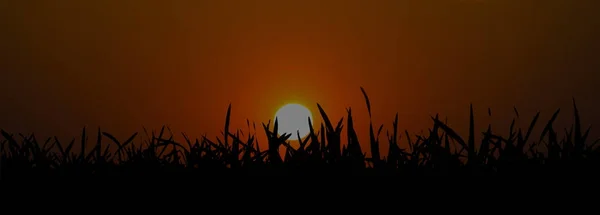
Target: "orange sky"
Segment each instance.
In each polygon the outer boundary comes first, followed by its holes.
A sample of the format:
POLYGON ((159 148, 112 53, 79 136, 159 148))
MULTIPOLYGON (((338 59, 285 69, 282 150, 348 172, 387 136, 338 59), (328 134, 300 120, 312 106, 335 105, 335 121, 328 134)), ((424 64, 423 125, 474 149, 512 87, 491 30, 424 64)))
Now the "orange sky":
POLYGON ((577 97, 586 124, 600 121, 596 93, 600 90, 600 61, 597 54, 600 49, 600 4, 593 0, 552 0, 538 1, 518 0, 444 0, 436 1, 374 0, 370 1, 344 0, 183 1, 134 0, 76 1, 28 1, 0 0, 0 90, 2 94, 0 128, 15 132, 36 132, 43 135, 77 135, 82 126, 101 127, 121 138, 145 126, 156 129, 167 123, 176 131, 185 131, 195 137, 205 132, 213 136, 222 129, 227 105, 233 104, 233 127, 245 128, 246 118, 264 123, 288 100, 308 105, 316 116, 316 101, 336 120, 345 115, 344 107, 353 106, 360 139, 368 139, 368 121, 365 105, 359 87, 364 86, 371 98, 375 122, 390 126, 395 113, 399 112, 401 128, 416 132, 430 125, 429 115, 439 113, 461 132, 467 122, 469 102, 474 102, 479 130, 484 130, 488 121, 506 127, 512 117, 512 106, 516 105, 528 122, 536 110, 543 110, 542 120, 546 121, 557 107, 565 108, 558 123, 570 122, 570 98, 577 97), (486 107, 492 107, 495 116, 487 118, 486 107))

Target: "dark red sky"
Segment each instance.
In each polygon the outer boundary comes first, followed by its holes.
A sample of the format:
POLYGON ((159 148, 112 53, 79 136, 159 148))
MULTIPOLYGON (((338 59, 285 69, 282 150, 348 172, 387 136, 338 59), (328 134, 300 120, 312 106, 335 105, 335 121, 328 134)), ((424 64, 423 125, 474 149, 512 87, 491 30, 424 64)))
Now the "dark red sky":
POLYGON ((233 104, 233 127, 245 127, 246 118, 265 123, 280 106, 291 101, 307 104, 315 114, 317 101, 336 119, 345 115, 344 107, 354 106, 360 138, 367 138, 368 122, 365 105, 359 87, 363 85, 371 97, 375 122, 389 126, 396 112, 400 114, 400 127, 416 132, 430 125, 429 115, 439 113, 460 131, 467 122, 469 101, 474 103, 481 131, 489 121, 505 127, 513 117, 512 106, 517 105, 527 122, 537 109, 543 111, 541 120, 546 121, 557 107, 565 108, 558 123, 570 122, 570 99, 576 96, 586 124, 600 121, 597 98, 600 66, 600 4, 593 0, 473 0, 407 1, 403 0, 275 1, 162 1, 155 0, 123 1, 32 1, 0 0, 0 89, 2 93, 0 127, 15 132, 35 131, 43 135, 77 135, 82 126, 102 127, 122 138, 129 133, 140 131, 142 124, 152 129, 168 123, 176 131, 185 131, 196 137, 204 132, 214 135, 221 129, 227 105, 233 104), (487 117, 486 107, 492 107, 493 117, 487 117))

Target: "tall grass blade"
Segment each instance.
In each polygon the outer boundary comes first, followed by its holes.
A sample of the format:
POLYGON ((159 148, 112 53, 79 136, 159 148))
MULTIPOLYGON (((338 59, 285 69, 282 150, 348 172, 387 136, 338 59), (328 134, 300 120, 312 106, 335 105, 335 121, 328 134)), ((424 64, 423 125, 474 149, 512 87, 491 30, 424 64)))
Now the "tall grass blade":
POLYGON ((363 87, 360 87, 362 93, 366 102, 367 108, 368 109, 369 117, 371 117, 371 107, 369 99, 366 92, 363 87))
POLYGON ((231 113, 231 103, 230 103, 227 110, 225 124, 224 131, 225 135, 223 136, 224 140, 225 146, 228 146, 228 139, 229 139, 227 135, 229 133, 229 129, 231 113))
POLYGON ((470 105, 470 111, 469 128, 468 147, 468 161, 471 165, 472 164, 477 161, 473 160, 476 159, 475 145, 474 128, 474 118, 473 107, 471 103, 470 105))
POLYGON ((551 118, 546 125, 540 136, 540 138, 539 142, 541 142, 546 135, 547 134, 552 130, 552 126, 554 122, 558 116, 560 112, 560 107, 552 116, 551 118))

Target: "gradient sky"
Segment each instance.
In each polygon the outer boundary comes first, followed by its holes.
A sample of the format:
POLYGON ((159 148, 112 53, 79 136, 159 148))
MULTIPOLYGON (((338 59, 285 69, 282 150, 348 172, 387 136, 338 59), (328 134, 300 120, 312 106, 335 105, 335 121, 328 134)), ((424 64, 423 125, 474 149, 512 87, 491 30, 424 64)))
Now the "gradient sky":
POLYGON ((359 86, 363 86, 370 96, 376 124, 390 125, 394 115, 399 112, 401 129, 417 132, 432 124, 429 116, 439 113, 461 132, 467 123, 469 102, 474 103, 479 130, 484 130, 488 122, 507 127, 513 116, 512 106, 517 105, 526 124, 538 109, 542 111, 542 122, 547 120, 556 108, 564 108, 559 123, 571 122, 571 98, 576 97, 584 118, 584 125, 600 122, 600 114, 596 91, 600 93, 600 13, 600 0, 442 0, 438 1, 374 0, 352 0, 172 1, 145 0, 59 1, 32 1, 0 0, 0 113, 0 128, 15 132, 35 132, 42 135, 76 136, 84 125, 94 128, 98 126, 122 139, 143 126, 155 129, 166 123, 176 132, 184 131, 195 137, 203 133, 213 136, 222 130, 227 104, 232 103, 232 127, 245 128, 246 119, 263 123, 272 117, 279 106, 291 101, 307 104, 315 115, 318 101, 335 120, 345 115, 344 107, 353 106, 360 139, 368 139, 368 114, 359 86), (493 117, 487 117, 487 107, 492 107, 493 117))

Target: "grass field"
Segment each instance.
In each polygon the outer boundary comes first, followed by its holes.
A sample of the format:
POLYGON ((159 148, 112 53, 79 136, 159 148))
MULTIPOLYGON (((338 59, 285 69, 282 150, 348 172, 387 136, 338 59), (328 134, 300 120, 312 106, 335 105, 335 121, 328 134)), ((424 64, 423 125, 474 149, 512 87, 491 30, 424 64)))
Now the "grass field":
MULTIPOLYGON (((431 118, 433 124, 426 135, 409 135, 407 131, 399 132, 397 114, 392 129, 383 136, 382 127, 370 125, 369 142, 371 157, 367 155, 358 140, 354 127, 351 108, 347 110, 347 117, 338 121, 332 121, 322 108, 318 106, 323 123, 317 128, 310 127, 310 134, 299 142, 298 147, 292 147, 287 139, 293 134, 277 135, 278 121, 261 124, 268 138, 268 148, 260 148, 254 134, 233 133, 229 127, 231 105, 227 111, 224 130, 221 137, 213 140, 205 137, 192 140, 184 134, 185 142, 174 142, 174 134, 165 126, 157 133, 144 131, 146 141, 136 142, 137 136, 142 134, 135 133, 125 140, 119 140, 112 135, 99 129, 91 134, 84 128, 80 139, 65 143, 53 138, 38 140, 34 135, 10 134, 2 129, 0 142, 1 156, 1 179, 16 179, 24 177, 110 177, 165 176, 203 176, 219 174, 247 174, 252 175, 293 174, 368 175, 446 175, 579 174, 596 174, 600 164, 600 148, 594 146, 600 141, 588 139, 590 129, 581 127, 579 112, 573 101, 573 127, 559 134, 552 125, 561 111, 556 111, 548 122, 539 122, 539 113, 533 117, 528 128, 515 128, 513 119, 508 136, 500 136, 493 132, 491 125, 479 136, 474 128, 473 109, 471 108, 470 127, 467 135, 463 138, 436 116, 431 118), (532 130, 540 125, 544 127, 540 136, 532 136, 532 130), (88 137, 95 138, 95 147, 89 148, 94 143, 88 143, 88 137), (388 147, 387 154, 380 154, 380 147, 388 147), (400 148, 400 141, 406 141, 408 148, 400 148), (347 142, 341 143, 342 134, 347 135, 347 142), (72 150, 76 144, 81 145, 80 150, 72 150)), ((367 94, 362 90, 370 116, 370 104, 367 94)), ((518 117, 517 109, 514 114, 518 117)))

